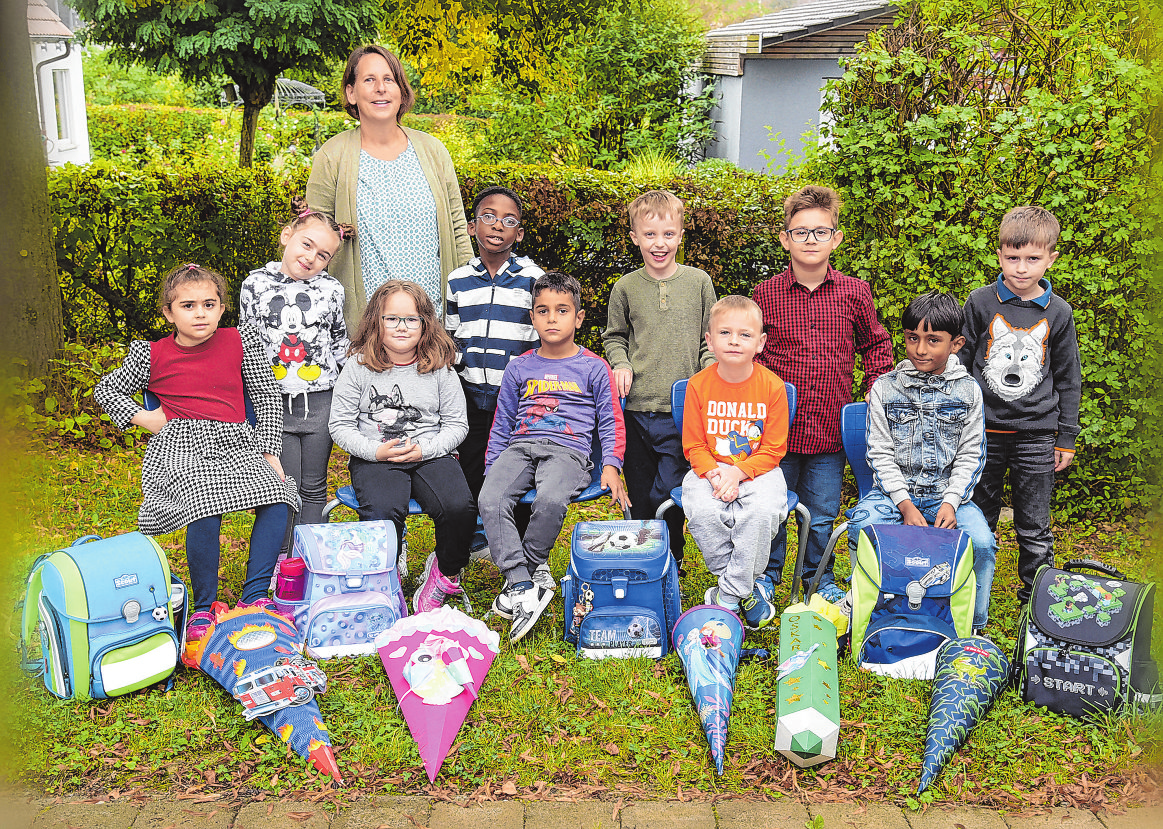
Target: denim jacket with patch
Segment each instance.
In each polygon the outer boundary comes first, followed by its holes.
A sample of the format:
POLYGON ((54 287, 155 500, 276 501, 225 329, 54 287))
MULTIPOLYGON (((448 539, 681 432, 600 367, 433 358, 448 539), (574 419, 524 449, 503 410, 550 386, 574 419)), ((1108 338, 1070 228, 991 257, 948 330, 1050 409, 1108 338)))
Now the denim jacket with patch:
POLYGON ((868 459, 877 486, 898 505, 906 498, 940 500, 958 508, 971 497, 985 464, 986 452, 983 399, 980 387, 961 364, 956 355, 951 355, 942 374, 932 374, 916 371, 908 360, 900 362, 895 369, 878 378, 869 393, 867 420, 868 459))

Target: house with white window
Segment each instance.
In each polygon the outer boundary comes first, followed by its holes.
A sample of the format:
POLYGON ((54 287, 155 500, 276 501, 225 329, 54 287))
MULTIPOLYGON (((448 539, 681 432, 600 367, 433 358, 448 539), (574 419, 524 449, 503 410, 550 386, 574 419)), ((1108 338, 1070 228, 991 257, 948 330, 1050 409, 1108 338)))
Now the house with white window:
MULTIPOLYGON (((768 169, 768 161, 760 152, 779 157, 780 149, 771 136, 778 133, 788 154, 802 158, 804 147, 803 135, 817 130, 821 121, 821 107, 827 81, 841 76, 840 59, 855 53, 855 47, 873 30, 894 23, 896 4, 882 0, 812 0, 777 12, 710 31, 707 35, 707 51, 702 71, 717 85, 719 103, 712 112, 718 137, 706 149, 707 158, 724 158, 743 168, 761 171, 768 169)), ((776 158, 776 171, 787 163, 776 158)))
POLYGON ((56 167, 68 163, 83 165, 91 161, 87 125, 81 55, 73 34, 45 0, 27 0, 27 16, 41 133, 48 164, 56 167))

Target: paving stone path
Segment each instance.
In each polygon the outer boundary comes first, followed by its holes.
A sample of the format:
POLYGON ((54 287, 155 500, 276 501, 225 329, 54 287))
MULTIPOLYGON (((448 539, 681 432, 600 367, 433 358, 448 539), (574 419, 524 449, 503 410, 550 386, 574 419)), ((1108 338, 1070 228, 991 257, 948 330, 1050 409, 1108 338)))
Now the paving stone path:
POLYGON ((542 829, 808 829, 950 829, 1163 829, 1163 806, 1134 807, 1118 815, 1065 808, 1010 814, 978 807, 932 808, 922 814, 884 805, 810 804, 788 801, 765 803, 721 800, 715 804, 649 801, 627 803, 614 815, 615 804, 604 801, 582 801, 577 803, 500 801, 465 807, 420 797, 377 797, 345 808, 336 813, 319 806, 287 801, 269 801, 230 806, 159 799, 142 804, 64 802, 10 794, 0 796, 0 828, 5 829, 256 829, 542 829))

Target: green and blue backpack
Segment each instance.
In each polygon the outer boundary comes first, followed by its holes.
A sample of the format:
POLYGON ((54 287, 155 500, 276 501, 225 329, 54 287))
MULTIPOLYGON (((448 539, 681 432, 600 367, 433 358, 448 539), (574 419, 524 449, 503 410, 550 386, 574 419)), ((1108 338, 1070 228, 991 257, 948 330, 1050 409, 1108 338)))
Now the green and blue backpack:
POLYGON ((41 676, 48 691, 60 698, 105 698, 126 694, 169 678, 176 668, 185 621, 185 587, 170 571, 166 555, 152 538, 134 532, 105 539, 91 535, 76 540, 72 546, 40 556, 31 568, 22 605, 21 656, 23 669, 33 676, 41 676), (39 639, 39 658, 31 656, 39 639))

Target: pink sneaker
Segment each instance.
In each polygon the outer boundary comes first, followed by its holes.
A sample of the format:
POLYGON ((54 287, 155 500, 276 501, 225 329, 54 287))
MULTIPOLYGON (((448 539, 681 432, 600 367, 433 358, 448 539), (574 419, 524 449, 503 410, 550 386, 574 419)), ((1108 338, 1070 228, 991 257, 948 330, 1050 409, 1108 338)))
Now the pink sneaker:
POLYGON ((447 597, 460 594, 464 591, 459 582, 459 576, 451 578, 444 576, 440 571, 433 556, 429 558, 421 586, 413 597, 414 609, 417 614, 439 608, 447 597))
POLYGON ((263 597, 249 603, 239 602, 236 608, 249 608, 253 607, 262 608, 268 611, 286 622, 293 628, 295 627, 294 617, 280 611, 273 599, 267 597, 263 597))
POLYGON ((216 617, 209 611, 199 611, 192 614, 187 621, 185 632, 185 644, 181 656, 181 662, 188 667, 198 668, 198 651, 202 641, 206 636, 211 625, 216 617))

